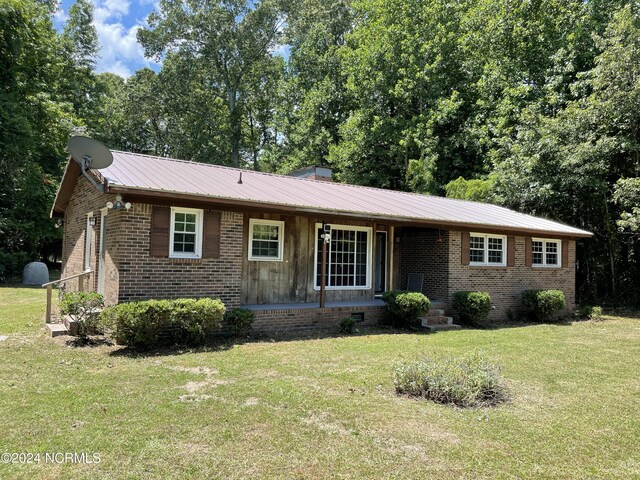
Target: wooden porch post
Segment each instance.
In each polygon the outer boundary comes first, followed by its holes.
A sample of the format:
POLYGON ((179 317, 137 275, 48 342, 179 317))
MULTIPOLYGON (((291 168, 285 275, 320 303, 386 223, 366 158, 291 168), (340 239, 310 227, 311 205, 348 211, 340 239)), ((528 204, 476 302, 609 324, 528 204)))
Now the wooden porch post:
POLYGON ((45 288, 47 288, 46 297, 46 308, 45 323, 51 323, 51 319, 52 299, 52 285, 50 284, 45 288))
POLYGON ((322 259, 321 260, 321 271, 320 294, 320 308, 325 308, 325 299, 326 277, 326 267, 327 245, 324 236, 324 230, 323 233, 321 255, 322 259))

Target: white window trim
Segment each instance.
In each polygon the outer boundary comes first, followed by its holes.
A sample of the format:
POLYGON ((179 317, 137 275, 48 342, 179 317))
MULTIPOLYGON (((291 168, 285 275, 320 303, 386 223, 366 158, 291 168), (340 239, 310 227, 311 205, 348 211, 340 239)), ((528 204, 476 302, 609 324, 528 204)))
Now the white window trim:
MULTIPOLYGON (((370 290, 372 287, 372 265, 373 261, 372 256, 372 244, 373 246, 372 235, 373 229, 370 227, 366 227, 349 225, 331 224, 331 228, 356 231, 364 231, 368 232, 367 239, 367 255, 366 278, 366 286, 326 286, 325 290, 370 290)), ((322 223, 316 223, 314 241, 315 245, 314 254, 314 290, 319 291, 321 286, 315 284, 318 277, 318 233, 322 228, 322 223)), ((329 259, 330 248, 327 248, 327 255, 329 259)), ((328 247, 332 246, 328 243, 328 247)))
POLYGON ((91 252, 93 232, 93 227, 90 222, 94 215, 93 211, 86 214, 85 244, 84 261, 84 271, 91 271, 91 252))
POLYGON ((203 209, 196 209, 176 207, 171 207, 170 226, 170 236, 169 243, 170 251, 169 258, 177 258, 200 259, 202 256, 202 251, 203 209), (174 246, 175 214, 180 213, 196 214, 196 224, 195 253, 174 252, 174 246))
POLYGON ((248 260, 253 261, 273 261, 275 262, 283 260, 284 242, 284 230, 285 222, 283 221, 250 218, 249 221, 248 244, 248 260), (253 229, 254 225, 262 225, 277 226, 279 227, 278 242, 278 257, 269 257, 255 256, 252 254, 253 248, 253 229))
POLYGON ((474 262, 470 261, 469 265, 472 266, 507 267, 507 264, 508 247, 507 242, 508 240, 506 235, 501 235, 478 233, 471 232, 469 237, 484 237, 484 262, 474 262), (487 240, 491 238, 502 239, 502 262, 498 263, 488 261, 489 256, 488 255, 489 250, 488 246, 489 242, 487 240))
POLYGON ((562 242, 560 239, 540 238, 532 238, 532 242, 537 241, 542 242, 543 246, 542 257, 543 255, 543 264, 533 262, 533 249, 531 252, 531 266, 537 268, 561 268, 562 264, 562 242), (557 245, 557 264, 547 264, 547 242, 555 242, 557 245))

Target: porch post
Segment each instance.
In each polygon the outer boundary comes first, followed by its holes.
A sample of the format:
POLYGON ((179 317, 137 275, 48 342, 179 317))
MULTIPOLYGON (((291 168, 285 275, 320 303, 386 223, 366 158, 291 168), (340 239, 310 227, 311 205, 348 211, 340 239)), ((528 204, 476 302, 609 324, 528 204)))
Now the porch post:
POLYGON ((327 246, 326 242, 324 238, 324 231, 323 234, 321 254, 321 271, 320 294, 320 308, 325 308, 325 298, 326 276, 326 266, 327 246))

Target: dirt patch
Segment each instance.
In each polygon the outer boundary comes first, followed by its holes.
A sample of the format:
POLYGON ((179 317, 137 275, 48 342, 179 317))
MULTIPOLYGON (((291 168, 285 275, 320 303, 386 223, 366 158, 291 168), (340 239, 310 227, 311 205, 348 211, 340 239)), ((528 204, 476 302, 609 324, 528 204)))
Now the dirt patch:
POLYGON ((254 397, 249 397, 243 404, 243 406, 247 407, 250 406, 254 406, 259 404, 259 400, 258 399, 254 397))
POLYGON ((201 394, 190 394, 186 395, 182 395, 178 397, 181 402, 191 403, 196 402, 200 402, 212 398, 212 396, 211 395, 201 394))
POLYGON ((302 419, 302 422, 316 427, 325 432, 345 436, 352 434, 352 430, 342 427, 338 422, 332 421, 328 413, 323 412, 319 414, 312 414, 308 417, 302 419))

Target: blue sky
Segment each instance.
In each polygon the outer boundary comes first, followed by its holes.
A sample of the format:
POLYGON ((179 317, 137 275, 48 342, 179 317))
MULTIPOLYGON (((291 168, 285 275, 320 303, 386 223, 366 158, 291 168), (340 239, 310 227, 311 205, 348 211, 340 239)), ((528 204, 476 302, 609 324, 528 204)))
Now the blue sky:
MULTIPOLYGON (((127 78, 136 70, 147 65, 156 71, 160 66, 151 60, 145 58, 141 47, 136 41, 136 33, 138 29, 146 25, 146 16, 155 8, 157 0, 94 0, 95 7, 94 22, 101 46, 100 57, 97 62, 97 72, 112 72, 127 78)), ((69 7, 75 0, 63 0, 60 4, 60 8, 53 18, 57 28, 61 28, 66 20, 69 7)))
MULTIPOLYGON (((96 66, 98 72, 111 72, 128 78, 135 71, 146 66, 158 71, 160 65, 152 60, 145 58, 142 47, 137 43, 136 34, 137 30, 146 25, 146 18, 150 12, 157 8, 158 0, 92 0, 95 6, 94 21, 101 47, 100 56, 96 66)), ((54 22, 57 28, 61 29, 66 21, 69 7, 73 4, 75 0, 62 0, 58 11, 54 16, 54 22)), ((282 45, 275 49, 274 53, 288 58, 289 50, 287 46, 282 45)))

